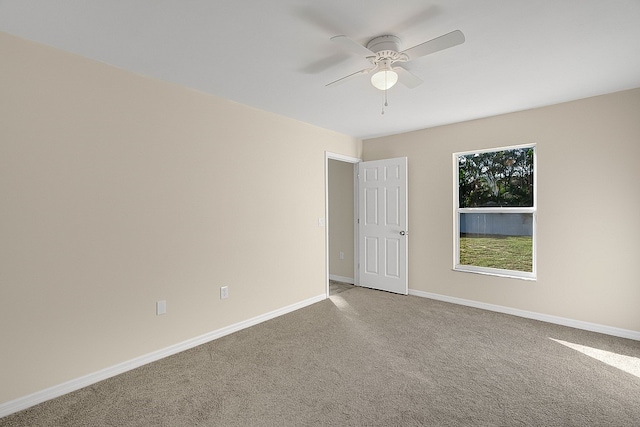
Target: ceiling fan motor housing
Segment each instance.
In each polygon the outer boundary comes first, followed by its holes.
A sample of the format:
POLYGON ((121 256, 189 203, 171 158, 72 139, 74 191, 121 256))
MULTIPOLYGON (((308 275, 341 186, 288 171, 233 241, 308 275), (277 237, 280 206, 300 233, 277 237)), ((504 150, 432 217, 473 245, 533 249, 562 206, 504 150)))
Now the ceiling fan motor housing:
POLYGON ((368 49, 376 54, 375 58, 370 58, 375 65, 382 61, 388 60, 392 63, 398 61, 405 61, 408 59, 405 54, 399 53, 400 40, 397 36, 389 35, 382 35, 374 38, 368 42, 366 47, 368 49))
POLYGON ((373 52, 377 53, 381 51, 392 51, 399 52, 400 40, 397 36, 389 35, 383 35, 374 38, 367 43, 366 47, 373 52))

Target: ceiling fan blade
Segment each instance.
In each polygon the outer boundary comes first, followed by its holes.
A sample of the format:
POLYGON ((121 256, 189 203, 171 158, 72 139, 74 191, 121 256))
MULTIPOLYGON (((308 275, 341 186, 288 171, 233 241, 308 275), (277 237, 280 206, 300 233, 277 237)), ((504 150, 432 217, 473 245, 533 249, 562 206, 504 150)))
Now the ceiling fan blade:
POLYGON ((453 31, 405 50, 401 53, 408 55, 410 60, 411 60, 443 50, 464 43, 465 37, 463 33, 459 30, 455 30, 453 31))
POLYGON ((357 55, 362 55, 366 57, 371 56, 375 56, 375 53, 368 49, 364 46, 356 42, 350 38, 344 35, 339 35, 330 38, 330 40, 340 45, 341 47, 350 52, 357 55))
POLYGON ((423 80, 405 68, 401 66, 397 66, 392 69, 398 74, 398 81, 408 88, 412 89, 418 86, 423 83, 423 80))
POLYGON ((330 56, 319 60, 309 64, 299 70, 307 74, 316 74, 327 70, 349 59, 353 59, 349 54, 343 52, 330 56))
POLYGON ((366 68, 368 69, 363 69, 348 75, 329 83, 325 85, 325 87, 334 86, 338 85, 358 75, 370 72, 373 68, 366 68))

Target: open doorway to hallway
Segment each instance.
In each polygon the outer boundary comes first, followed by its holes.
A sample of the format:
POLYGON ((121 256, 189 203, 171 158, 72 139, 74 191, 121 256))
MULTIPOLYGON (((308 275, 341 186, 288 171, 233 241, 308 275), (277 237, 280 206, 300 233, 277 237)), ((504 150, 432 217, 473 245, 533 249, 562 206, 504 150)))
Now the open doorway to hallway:
POLYGON ((407 209, 408 191, 407 157, 403 157, 365 161, 325 152, 325 214, 328 224, 325 234, 326 295, 330 296, 329 281, 332 280, 405 295, 408 295, 408 213, 407 209))
POLYGON ((355 172, 358 159, 327 153, 326 161, 327 181, 326 213, 327 217, 327 296, 344 291, 346 286, 352 287, 357 281, 357 274, 355 264, 357 256, 355 244, 356 226, 355 172))

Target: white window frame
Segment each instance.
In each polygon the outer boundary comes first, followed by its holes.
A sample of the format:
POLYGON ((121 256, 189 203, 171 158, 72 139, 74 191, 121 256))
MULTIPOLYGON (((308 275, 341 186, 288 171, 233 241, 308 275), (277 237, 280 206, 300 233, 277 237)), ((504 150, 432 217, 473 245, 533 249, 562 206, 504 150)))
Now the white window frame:
POLYGON ((453 178, 454 196, 453 200, 454 246, 453 258, 454 260, 453 270, 458 271, 529 280, 536 280, 537 276, 537 255, 537 171, 538 167, 537 162, 537 153, 536 144, 532 143, 530 144, 518 145, 485 149, 453 153, 453 178), (458 157, 472 154, 512 150, 525 148, 533 148, 533 207, 471 208, 459 208, 459 184, 458 157), (530 272, 476 266, 464 265, 460 264, 460 213, 478 213, 532 213, 532 271, 530 272))

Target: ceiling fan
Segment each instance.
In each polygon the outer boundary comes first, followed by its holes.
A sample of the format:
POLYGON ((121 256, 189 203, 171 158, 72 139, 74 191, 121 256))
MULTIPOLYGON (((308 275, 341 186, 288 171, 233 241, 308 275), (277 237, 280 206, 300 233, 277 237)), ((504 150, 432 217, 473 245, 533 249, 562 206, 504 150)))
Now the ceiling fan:
POLYGON ((465 37, 461 30, 456 30, 404 50, 400 50, 400 38, 393 35, 384 35, 373 38, 364 46, 344 35, 338 35, 331 38, 333 42, 337 43, 346 50, 357 55, 363 55, 371 63, 373 67, 363 69, 329 83, 325 86, 334 86, 361 74, 371 74, 371 82, 374 87, 385 91, 395 85, 398 81, 409 88, 415 88, 423 82, 420 78, 398 63, 403 63, 464 43, 465 37))

